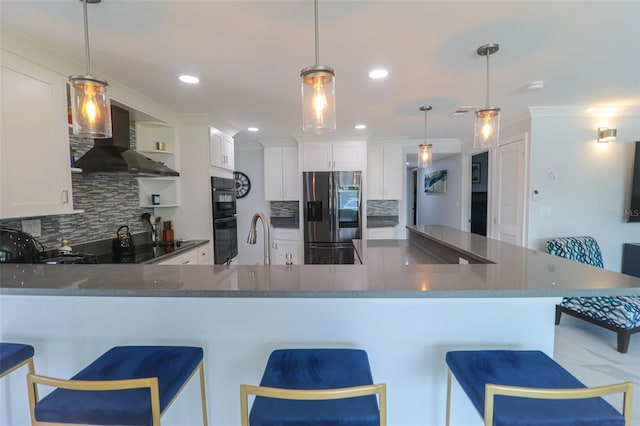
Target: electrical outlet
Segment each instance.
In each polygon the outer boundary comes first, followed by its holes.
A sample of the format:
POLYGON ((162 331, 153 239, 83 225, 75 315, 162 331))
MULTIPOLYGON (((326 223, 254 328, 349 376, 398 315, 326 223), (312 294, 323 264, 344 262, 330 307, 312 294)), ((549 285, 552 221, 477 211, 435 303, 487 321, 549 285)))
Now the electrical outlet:
POLYGON ((27 233, 34 237, 41 237, 41 219, 32 219, 30 220, 21 220, 22 231, 27 233))

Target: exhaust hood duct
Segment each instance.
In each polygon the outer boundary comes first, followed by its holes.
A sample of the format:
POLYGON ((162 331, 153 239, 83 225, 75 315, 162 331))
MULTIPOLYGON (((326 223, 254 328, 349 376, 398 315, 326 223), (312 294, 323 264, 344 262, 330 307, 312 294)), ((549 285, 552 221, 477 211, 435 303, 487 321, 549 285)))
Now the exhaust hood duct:
POLYGON ((130 148, 129 127, 129 112, 112 104, 111 109, 113 133, 113 138, 94 140, 94 147, 76 161, 76 165, 87 174, 98 174, 148 176, 179 176, 179 173, 158 162, 147 157, 130 148))

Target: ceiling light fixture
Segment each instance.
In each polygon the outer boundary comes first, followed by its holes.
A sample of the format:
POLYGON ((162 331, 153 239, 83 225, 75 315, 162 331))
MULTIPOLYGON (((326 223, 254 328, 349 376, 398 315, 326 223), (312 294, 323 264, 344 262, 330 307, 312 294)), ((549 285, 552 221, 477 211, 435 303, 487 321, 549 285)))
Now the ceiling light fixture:
POLYGON ((477 50, 477 54, 481 56, 486 56, 487 60, 486 87, 486 102, 485 107, 481 108, 476 111, 476 119, 474 131, 474 148, 491 148, 498 145, 499 135, 500 113, 500 108, 496 107, 491 107, 489 101, 490 77, 489 70, 489 58, 491 54, 496 53, 499 49, 499 44, 486 44, 481 46, 477 50))
POLYGON ((315 32, 315 66, 302 69, 300 73, 302 80, 302 99, 303 131, 319 133, 336 130, 335 91, 335 73, 333 69, 327 66, 319 66, 318 0, 314 0, 315 32))
POLYGON ((198 77, 191 75, 180 75, 179 78, 179 80, 185 83, 190 84, 196 84, 200 81, 198 77))
POLYGON ((388 71, 384 69, 375 69, 369 72, 369 77, 372 79, 382 79, 387 77, 388 75, 388 71))
POLYGON ((83 4, 85 51, 86 74, 69 76, 70 98, 72 109, 72 130, 74 135, 87 138, 108 138, 112 136, 110 100, 107 90, 109 86, 108 82, 91 75, 91 71, 88 28, 87 3, 98 3, 102 0, 80 0, 83 4))
POLYGON ((355 127, 355 129, 360 130, 366 129, 368 127, 364 124, 357 124, 353 127, 355 127))
POLYGON ((597 142, 600 143, 608 143, 608 142, 616 140, 617 136, 617 129, 613 128, 601 127, 599 128, 598 129, 598 135, 597 142))
POLYGON ((419 145, 418 164, 418 168, 426 168, 432 164, 432 150, 431 152, 432 144, 427 144, 427 112, 431 110, 433 106, 422 106, 418 109, 424 112, 424 143, 419 145))
POLYGON ((250 132, 258 132, 259 130, 259 128, 257 127, 248 127, 247 131, 248 130, 250 132))

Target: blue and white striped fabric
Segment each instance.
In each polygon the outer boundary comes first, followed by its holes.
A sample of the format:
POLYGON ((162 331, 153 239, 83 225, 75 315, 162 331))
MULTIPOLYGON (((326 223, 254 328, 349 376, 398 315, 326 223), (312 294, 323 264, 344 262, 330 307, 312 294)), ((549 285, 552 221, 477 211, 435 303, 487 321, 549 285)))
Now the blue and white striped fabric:
POLYGON ((631 329, 640 326, 640 297, 634 296, 618 296, 614 297, 576 297, 564 298, 562 302, 562 306, 605 323, 611 324, 620 328, 631 329))
MULTIPOLYGON (((563 298, 561 306, 590 317, 601 322, 611 324, 620 328, 629 329, 640 326, 640 296, 616 296, 614 297, 575 297, 563 298)), ((548 253, 568 259, 598 267, 603 268, 603 263, 600 249, 595 239, 589 236, 569 237, 549 240, 546 245, 548 253)))

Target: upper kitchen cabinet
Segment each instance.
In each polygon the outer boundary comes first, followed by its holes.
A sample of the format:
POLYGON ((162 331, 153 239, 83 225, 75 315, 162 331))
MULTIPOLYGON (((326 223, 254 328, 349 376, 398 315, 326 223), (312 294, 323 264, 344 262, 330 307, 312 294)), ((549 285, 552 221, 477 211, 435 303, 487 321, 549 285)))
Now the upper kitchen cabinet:
POLYGON ((210 162, 211 166, 217 167, 231 171, 234 171, 235 167, 234 160, 234 141, 232 137, 222 132, 215 128, 210 126, 210 162))
POLYGON ((341 142, 316 141, 312 142, 305 142, 303 146, 303 171, 359 171, 363 170, 363 153, 364 151, 362 142, 341 142))
POLYGON ((403 173, 402 148, 401 144, 369 144, 367 151, 367 199, 376 200, 397 200, 402 199, 402 177, 403 173))
POLYGON ((264 149, 264 175, 265 199, 269 201, 295 201, 299 200, 300 194, 300 177, 298 165, 298 148, 294 146, 271 146, 264 149))
POLYGON ((68 122, 66 88, 66 77, 3 50, 2 55, 0 93, 1 104, 0 109, 2 135, 0 139, 0 218, 8 218, 73 213, 70 160, 70 147, 68 137, 68 122))

